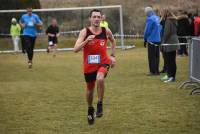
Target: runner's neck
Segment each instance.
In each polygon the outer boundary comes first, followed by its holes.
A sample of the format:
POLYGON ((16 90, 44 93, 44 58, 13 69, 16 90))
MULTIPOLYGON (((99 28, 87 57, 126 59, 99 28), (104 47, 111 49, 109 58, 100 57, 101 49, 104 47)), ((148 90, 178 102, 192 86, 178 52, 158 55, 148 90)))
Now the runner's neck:
POLYGON ((89 28, 92 33, 96 35, 100 34, 102 31, 101 27, 97 27, 91 26, 89 28))

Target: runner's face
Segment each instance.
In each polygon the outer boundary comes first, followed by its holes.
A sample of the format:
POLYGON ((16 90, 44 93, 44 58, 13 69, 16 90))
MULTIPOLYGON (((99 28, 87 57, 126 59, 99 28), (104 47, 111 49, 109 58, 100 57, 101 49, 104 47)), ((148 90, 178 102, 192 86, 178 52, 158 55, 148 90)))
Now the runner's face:
POLYGON ((57 26, 57 20, 53 19, 55 20, 52 20, 52 24, 53 26, 57 26))
POLYGON ((27 8, 27 12, 31 17, 32 13, 32 8, 27 8))
POLYGON ((102 17, 100 12, 93 12, 90 18, 90 21, 92 26, 99 27, 100 25, 101 17, 102 17))

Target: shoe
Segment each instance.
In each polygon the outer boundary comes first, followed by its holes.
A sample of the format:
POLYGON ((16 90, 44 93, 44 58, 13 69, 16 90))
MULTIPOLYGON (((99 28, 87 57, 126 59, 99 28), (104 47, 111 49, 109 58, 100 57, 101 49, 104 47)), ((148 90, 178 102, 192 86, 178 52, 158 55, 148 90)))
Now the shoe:
POLYGON ((99 118, 103 116, 103 106, 102 102, 98 102, 97 104, 97 108, 96 117, 99 118))
POLYGON ((32 61, 28 61, 28 68, 31 69, 32 67, 32 61))
POLYGON ((175 78, 173 77, 168 78, 170 79, 163 81, 166 83, 171 82, 175 82, 175 78))
POLYGON ((165 74, 165 76, 161 78, 161 81, 165 81, 169 79, 167 74, 166 76, 165 74))
POLYGON ((88 123, 89 125, 93 125, 94 123, 94 108, 93 107, 89 107, 88 110, 88 117, 87 115, 88 123))

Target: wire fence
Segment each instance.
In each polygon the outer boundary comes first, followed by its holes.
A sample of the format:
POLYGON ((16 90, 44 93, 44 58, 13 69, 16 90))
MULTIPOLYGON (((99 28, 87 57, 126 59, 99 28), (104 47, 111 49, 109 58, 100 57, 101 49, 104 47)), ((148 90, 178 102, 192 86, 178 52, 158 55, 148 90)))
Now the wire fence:
MULTIPOLYGON (((0 45, 6 44, 4 43, 10 44, 7 46, 11 46, 7 48, 9 49, 1 50, 1 46, 0 49, 0 53, 11 53, 15 51, 11 49, 12 45, 12 39, 10 34, 4 34, 0 33, 0 45), (3 40, 5 41, 2 41, 3 40)), ((196 36, 179 36, 179 38, 184 38, 188 40, 188 42, 186 43, 181 43, 169 44, 163 43, 165 44, 160 44, 160 45, 152 43, 153 42, 147 42, 150 43, 152 45, 160 46, 164 46, 179 45, 177 46, 185 45, 189 47, 189 46, 191 43, 191 39, 195 37, 196 36)), ((143 39, 144 36, 139 34, 133 35, 126 34, 122 35, 118 34, 114 34, 114 37, 119 39, 123 36, 126 39, 130 38, 131 39, 143 39)), ((80 30, 76 30, 72 31, 68 31, 60 32, 61 37, 78 37, 80 30)), ((44 33, 40 32, 42 33, 38 33, 38 36, 39 40, 43 40, 43 42, 47 40, 47 36, 46 33, 42 32, 44 33)), ((70 47, 67 47, 58 49, 60 51, 72 50, 72 48, 70 47)), ((125 49, 133 48, 135 47, 134 43, 133 45, 125 45, 126 47, 125 49)), ((46 49, 38 48, 34 50, 37 51, 46 51, 46 49)), ((68 38, 62 38, 63 42, 68 42, 67 39, 68 38)), ((119 46, 116 48, 120 48, 124 49, 123 48, 119 46)), ((24 35, 19 35, 22 36, 24 35)))
POLYGON ((189 81, 187 81, 181 84, 179 88, 182 89, 180 88, 185 88, 192 87, 192 91, 191 91, 190 95, 196 94, 200 94, 200 38, 195 37, 197 38, 192 38, 192 39, 189 46, 189 81))

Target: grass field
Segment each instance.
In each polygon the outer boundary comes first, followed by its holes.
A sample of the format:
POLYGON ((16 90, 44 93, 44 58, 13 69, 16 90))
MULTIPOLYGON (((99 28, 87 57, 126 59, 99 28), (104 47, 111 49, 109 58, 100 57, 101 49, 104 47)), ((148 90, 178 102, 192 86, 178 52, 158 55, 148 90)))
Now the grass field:
MULTIPOLYGON (((195 95, 193 96, 188 95, 190 90, 177 89, 183 81, 187 80, 187 57, 178 57, 177 60, 178 65, 177 80, 175 83, 164 83, 160 81, 160 77, 148 77, 144 74, 148 72, 146 49, 138 47, 134 49, 125 51, 117 50, 117 63, 116 68, 110 70, 109 74, 106 81, 106 88, 104 104, 104 115, 102 119, 96 119, 94 126, 88 126, 86 118, 86 113, 87 109, 85 99, 85 85, 82 73, 82 53, 76 54, 69 52, 58 53, 57 57, 53 58, 52 56, 45 53, 36 53, 34 59, 33 69, 27 69, 26 60, 25 56, 21 54, 0 54, 0 134, 200 134, 200 96, 195 95)), ((96 107, 96 92, 95 94, 94 103, 96 107)))

